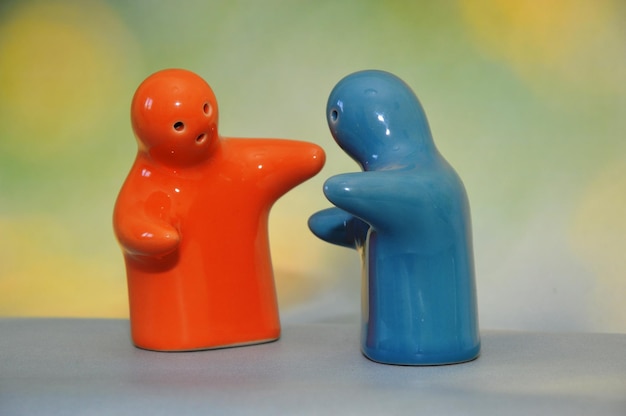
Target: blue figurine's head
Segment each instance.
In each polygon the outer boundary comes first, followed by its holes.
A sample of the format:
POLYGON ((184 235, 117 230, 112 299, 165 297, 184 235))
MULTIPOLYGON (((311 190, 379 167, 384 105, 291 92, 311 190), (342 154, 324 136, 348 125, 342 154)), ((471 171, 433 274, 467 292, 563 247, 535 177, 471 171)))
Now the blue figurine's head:
POLYGON ((342 79, 331 92, 327 105, 327 120, 332 135, 341 148, 366 170, 386 169, 411 165, 438 154, 434 145, 426 117, 419 101, 409 86, 396 76, 387 72, 375 70, 368 70, 351 74, 342 79))

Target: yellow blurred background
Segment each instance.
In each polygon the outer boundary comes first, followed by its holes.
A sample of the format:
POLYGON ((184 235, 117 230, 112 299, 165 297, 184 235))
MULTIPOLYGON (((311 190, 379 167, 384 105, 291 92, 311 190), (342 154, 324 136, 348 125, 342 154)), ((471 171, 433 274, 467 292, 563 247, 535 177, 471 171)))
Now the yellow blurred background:
POLYGON ((324 110, 328 93, 340 78, 357 70, 373 68, 391 71, 411 85, 424 105, 438 147, 464 179, 472 208, 481 326, 487 328, 626 332, 626 49, 625 2, 618 1, 555 0, 540 2, 530 0, 388 1, 196 1, 164 2, 108 0, 62 1, 1 1, 0 6, 0 316, 127 317, 124 263, 110 226, 113 203, 137 151, 129 122, 129 103, 136 87, 148 75, 163 68, 178 67, 196 71, 212 85, 220 105, 220 132, 227 136, 289 138, 316 142, 327 150, 327 165, 320 175, 290 192, 275 205, 270 218, 272 253, 283 321, 359 319, 360 263, 355 252, 325 244, 307 231, 306 220, 314 211, 329 206, 320 189, 325 178, 358 168, 334 143, 326 126, 324 110))

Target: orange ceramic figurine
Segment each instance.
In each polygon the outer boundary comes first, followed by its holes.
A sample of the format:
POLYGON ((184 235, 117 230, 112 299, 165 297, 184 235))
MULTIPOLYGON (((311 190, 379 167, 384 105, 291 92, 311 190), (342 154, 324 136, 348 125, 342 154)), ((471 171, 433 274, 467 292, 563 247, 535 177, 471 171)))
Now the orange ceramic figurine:
POLYGON ((114 212, 114 229, 123 251, 127 271, 132 339, 136 346, 146 349, 168 351, 205 349, 258 343, 276 340, 280 335, 280 324, 268 240, 268 216, 272 204, 289 190, 319 172, 325 161, 324 151, 314 144, 279 139, 241 139, 221 137, 218 133, 218 107, 213 91, 202 78, 187 70, 171 69, 154 73, 139 86, 132 101, 131 118, 138 145, 137 157, 118 197, 114 212))

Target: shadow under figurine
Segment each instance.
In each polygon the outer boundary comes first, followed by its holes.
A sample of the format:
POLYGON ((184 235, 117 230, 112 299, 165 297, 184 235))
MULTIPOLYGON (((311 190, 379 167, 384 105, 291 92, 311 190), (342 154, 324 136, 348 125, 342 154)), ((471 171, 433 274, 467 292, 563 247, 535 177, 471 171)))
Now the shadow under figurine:
POLYGON ((280 323, 268 239, 268 217, 272 204, 286 192, 319 172, 325 161, 324 150, 313 144, 289 140, 225 138, 218 135, 218 107, 213 91, 202 78, 187 70, 171 69, 154 73, 139 86, 132 100, 131 115, 133 129, 138 143, 138 152, 131 170, 119 194, 114 211, 114 230, 123 251, 127 273, 132 338, 135 345, 150 350, 173 351, 206 349, 260 343, 279 339, 280 323))
POLYGON ((472 360, 478 356, 480 348, 469 204, 461 179, 436 148, 421 104, 408 85, 392 74, 380 71, 362 71, 347 76, 338 83, 330 94, 327 106, 327 119, 330 130, 337 144, 358 163, 364 172, 342 174, 329 178, 324 185, 324 194, 336 207, 317 212, 309 220, 309 227, 315 235, 328 242, 357 249, 362 255, 362 331, 361 348, 365 356, 376 362, 405 365, 432 365, 456 363, 472 360))

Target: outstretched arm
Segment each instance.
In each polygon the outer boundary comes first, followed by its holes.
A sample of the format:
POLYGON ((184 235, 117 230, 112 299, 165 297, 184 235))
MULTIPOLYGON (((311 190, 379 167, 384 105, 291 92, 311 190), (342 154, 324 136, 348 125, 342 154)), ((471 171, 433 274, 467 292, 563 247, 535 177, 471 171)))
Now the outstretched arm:
POLYGON ((364 245, 369 227, 369 225, 363 221, 347 212, 337 208, 329 208, 316 213, 309 218, 308 225, 311 231, 319 238, 330 243, 351 248, 358 248, 364 245))
POLYGON ((322 148, 314 144, 300 141, 281 139, 251 139, 235 138, 223 140, 223 146, 226 150, 226 157, 229 162, 236 164, 236 174, 245 178, 252 178, 260 188, 266 190, 272 199, 276 199, 291 189, 317 174, 323 167, 325 160, 325 154, 322 148))
POLYGON ((429 206, 430 191, 428 189, 428 184, 414 177, 400 175, 395 172, 377 172, 343 173, 329 178, 324 185, 324 192, 327 198, 338 207, 362 219, 377 229, 398 224, 398 218, 415 216, 416 212, 429 206))

